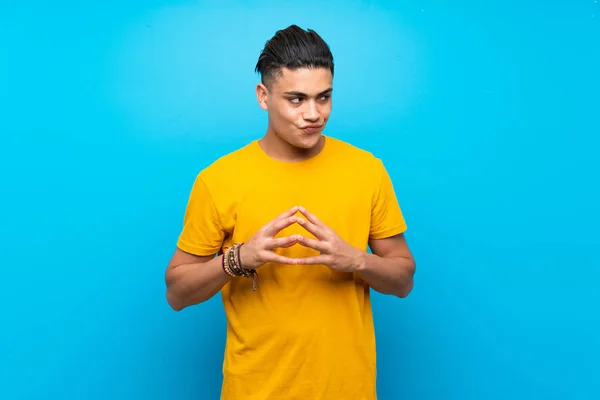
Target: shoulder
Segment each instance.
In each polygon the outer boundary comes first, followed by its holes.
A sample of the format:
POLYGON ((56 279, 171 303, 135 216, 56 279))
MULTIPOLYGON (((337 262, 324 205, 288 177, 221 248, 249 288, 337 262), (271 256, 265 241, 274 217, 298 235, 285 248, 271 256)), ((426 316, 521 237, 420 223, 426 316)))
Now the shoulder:
POLYGON ((198 174, 198 178, 202 179, 207 184, 214 184, 219 181, 227 180, 227 177, 235 180, 240 177, 240 173, 244 170, 244 166, 249 165, 254 158, 253 149, 254 142, 251 142, 237 149, 218 158, 201 170, 198 174))
POLYGON ((346 141, 336 138, 328 137, 328 139, 332 148, 332 152, 338 159, 346 161, 352 167, 370 172, 379 171, 383 166, 383 161, 373 153, 365 149, 361 148, 346 141))
POLYGON ((200 196, 212 198, 213 202, 218 201, 223 201, 222 196, 223 193, 230 194, 245 180, 244 174, 254 155, 252 151, 253 141, 218 158, 206 165, 196 172, 192 189, 192 195, 196 197, 200 196))

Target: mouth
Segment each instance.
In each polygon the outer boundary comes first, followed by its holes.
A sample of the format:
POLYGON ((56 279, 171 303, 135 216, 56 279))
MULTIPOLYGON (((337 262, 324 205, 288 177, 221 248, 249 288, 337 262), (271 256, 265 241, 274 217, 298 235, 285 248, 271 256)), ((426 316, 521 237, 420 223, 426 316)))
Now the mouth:
POLYGON ((307 126, 301 127, 301 131, 302 130, 308 133, 315 133, 320 131, 323 127, 323 125, 309 125, 307 126))

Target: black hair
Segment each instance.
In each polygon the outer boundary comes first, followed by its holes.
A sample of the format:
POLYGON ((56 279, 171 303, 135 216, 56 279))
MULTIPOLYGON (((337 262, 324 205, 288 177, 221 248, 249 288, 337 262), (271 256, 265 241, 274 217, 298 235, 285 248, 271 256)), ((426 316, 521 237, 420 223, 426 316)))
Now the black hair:
POLYGON ((333 56, 328 45, 315 31, 310 29, 304 30, 296 25, 292 25, 285 29, 277 31, 275 35, 267 42, 259 57, 258 61, 256 65, 255 72, 260 73, 262 83, 268 86, 274 78, 281 74, 283 68, 294 70, 301 68, 326 68, 330 70, 333 77, 334 67, 333 56))

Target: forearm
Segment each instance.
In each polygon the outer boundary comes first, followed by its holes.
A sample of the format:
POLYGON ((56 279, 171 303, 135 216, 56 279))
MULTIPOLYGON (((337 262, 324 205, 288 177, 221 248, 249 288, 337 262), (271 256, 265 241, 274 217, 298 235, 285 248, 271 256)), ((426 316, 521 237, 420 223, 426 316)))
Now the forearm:
POLYGON ((386 258, 365 252, 358 267, 355 272, 363 280, 376 291, 385 294, 391 294, 400 297, 407 297, 413 287, 413 277, 415 270, 415 263, 412 258, 398 257, 392 257, 386 258))
POLYGON ((170 269, 166 277, 167 289, 167 300, 173 309, 178 311, 186 307, 204 302, 214 296, 232 278, 222 269, 222 257, 217 257, 203 263, 187 264, 183 264, 170 269))

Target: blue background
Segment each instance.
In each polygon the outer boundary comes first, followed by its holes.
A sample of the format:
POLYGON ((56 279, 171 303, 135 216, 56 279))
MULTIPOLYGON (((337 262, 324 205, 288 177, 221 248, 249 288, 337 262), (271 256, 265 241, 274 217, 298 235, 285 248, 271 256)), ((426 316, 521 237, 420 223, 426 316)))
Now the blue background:
POLYGON ((592 0, 536 1, 428 1, 378 2, 182 1, 28 2, 3 0, 0 6, 0 224, 2 327, 0 335, 0 399, 217 399, 219 394, 225 322, 219 297, 176 314, 165 302, 164 270, 176 243, 189 190, 197 173, 216 158, 264 134, 267 115, 256 105, 254 65, 265 42, 279 29, 294 23, 317 30, 330 44, 336 60, 334 110, 326 133, 374 152, 387 165, 409 225, 408 239, 418 262, 415 289, 406 300, 375 295, 380 399, 600 399, 599 181, 600 89, 600 4, 592 0))

